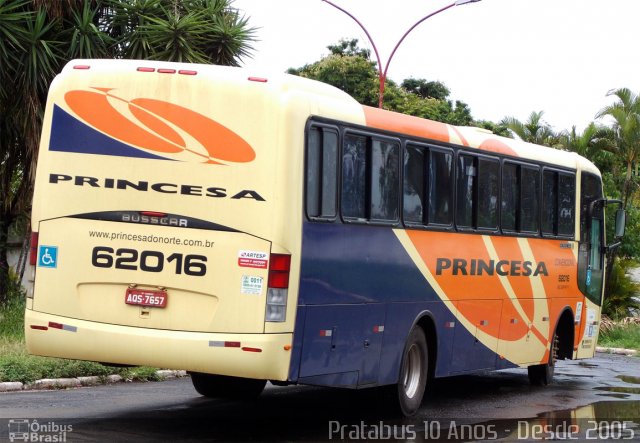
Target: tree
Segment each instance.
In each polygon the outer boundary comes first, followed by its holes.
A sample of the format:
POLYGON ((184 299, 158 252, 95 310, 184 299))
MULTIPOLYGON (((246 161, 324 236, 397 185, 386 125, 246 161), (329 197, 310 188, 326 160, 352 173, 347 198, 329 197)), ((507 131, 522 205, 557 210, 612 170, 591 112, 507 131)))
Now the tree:
POLYGON ((511 133, 507 127, 503 122, 497 123, 485 120, 478 120, 474 122, 475 126, 486 129, 499 136, 506 137, 512 137, 511 133))
POLYGON ((401 87, 410 92, 424 98, 432 98, 438 100, 446 100, 450 93, 450 91, 443 82, 435 81, 428 81, 424 79, 418 79, 411 78, 403 80, 401 87))
POLYGON ((344 51, 335 50, 343 45, 327 47, 333 52, 318 61, 299 68, 290 68, 287 72, 291 74, 313 79, 332 85, 348 93, 360 103, 370 106, 377 106, 378 100, 378 79, 375 64, 362 54, 366 54, 356 50, 344 51))
POLYGON ((630 198, 636 187, 633 175, 633 169, 640 157, 640 97, 627 88, 620 88, 609 92, 607 96, 617 96, 617 101, 611 105, 605 107, 597 113, 596 118, 610 117, 613 121, 611 131, 608 136, 611 144, 608 149, 621 159, 624 163, 626 171, 621 194, 624 208, 626 208, 630 198))
POLYGON ((233 0, 105 0, 103 12, 105 19, 104 29, 113 41, 111 49, 114 57, 119 58, 149 59, 181 62, 206 63, 234 66, 238 66, 242 58, 250 56, 252 49, 249 43, 254 40, 255 28, 248 27, 248 19, 237 10, 230 7, 233 0))
POLYGON ((570 130, 561 131, 558 135, 558 143, 561 148, 578 153, 580 155, 590 160, 602 171, 610 171, 617 167, 615 158, 610 151, 613 147, 612 132, 610 128, 592 122, 580 133, 574 124, 570 130))
MULTIPOLYGON (((361 104, 372 106, 378 106, 379 90, 379 78, 376 63, 370 59, 370 51, 357 46, 358 39, 344 40, 326 47, 332 52, 318 61, 299 68, 290 68, 287 73, 317 80, 334 86, 346 92, 361 104)), ((468 104, 458 100, 454 102, 448 100, 449 90, 444 83, 417 79, 406 79, 400 87, 392 80, 385 79, 385 99, 384 108, 398 112, 457 125, 471 125, 473 121, 468 104)))
POLYGON ((255 29, 248 27, 248 20, 231 6, 233 0, 120 0, 64 1, 0 0, 0 125, 0 193, 2 200, 0 207, 0 305, 5 301, 8 279, 7 243, 9 228, 18 218, 27 214, 29 209, 44 107, 48 86, 55 75, 68 60, 75 58, 134 58, 238 65, 241 59, 251 53, 255 29))
MULTIPOLYGON (((369 61, 371 53, 370 50, 358 47, 358 39, 345 40, 347 39, 342 39, 335 45, 330 45, 326 47, 331 51, 332 54, 342 56, 358 56, 363 58, 369 61)), ((376 65, 374 62, 373 66, 375 69, 376 65)))
POLYGON ((521 122, 517 119, 513 117, 505 117, 500 123, 505 126, 519 138, 524 141, 545 146, 554 147, 558 144, 558 137, 547 123, 542 120, 544 112, 541 111, 537 112, 532 112, 526 122, 521 122))

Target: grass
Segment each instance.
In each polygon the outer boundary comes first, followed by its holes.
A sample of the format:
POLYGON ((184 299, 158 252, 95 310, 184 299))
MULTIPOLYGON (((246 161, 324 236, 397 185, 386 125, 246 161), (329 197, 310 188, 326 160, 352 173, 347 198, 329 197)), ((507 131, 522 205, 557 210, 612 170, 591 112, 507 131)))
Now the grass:
POLYGON ((27 353, 24 338, 24 314, 25 300, 23 295, 14 289, 15 293, 10 296, 8 304, 4 307, 0 307, 0 382, 15 381, 26 383, 45 378, 70 378, 84 376, 97 376, 104 377, 114 374, 122 376, 125 380, 134 381, 156 381, 160 379, 156 374, 156 368, 142 367, 124 368, 107 366, 93 362, 34 356, 27 353))
POLYGON ((634 323, 630 323, 628 324, 616 324, 611 329, 600 333, 598 344, 604 347, 609 347, 631 349, 640 350, 640 324, 634 323))

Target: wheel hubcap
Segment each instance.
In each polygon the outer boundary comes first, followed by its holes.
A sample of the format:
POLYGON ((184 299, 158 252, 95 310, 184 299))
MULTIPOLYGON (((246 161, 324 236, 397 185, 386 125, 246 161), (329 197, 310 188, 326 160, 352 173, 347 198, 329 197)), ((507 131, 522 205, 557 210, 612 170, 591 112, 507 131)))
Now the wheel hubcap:
POLYGON ((412 344, 407 353, 406 362, 403 375, 403 386, 405 394, 408 398, 412 398, 416 395, 421 379, 422 356, 419 348, 416 344, 412 344))

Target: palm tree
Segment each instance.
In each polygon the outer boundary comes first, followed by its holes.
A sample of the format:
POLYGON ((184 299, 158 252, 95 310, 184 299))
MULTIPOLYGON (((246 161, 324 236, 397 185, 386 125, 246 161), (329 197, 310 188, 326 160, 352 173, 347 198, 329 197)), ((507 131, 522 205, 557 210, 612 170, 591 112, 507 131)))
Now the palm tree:
POLYGON ((611 152, 613 145, 611 129, 592 122, 581 132, 577 131, 575 124, 570 130, 563 130, 559 135, 559 145, 564 149, 575 152, 584 157, 590 160, 597 165, 599 169, 610 169, 610 164, 613 160, 611 152))
POLYGON ((521 140, 532 143, 551 147, 555 147, 558 143, 558 136, 548 124, 542 120, 544 111, 535 112, 534 110, 530 115, 527 121, 524 123, 513 117, 506 117, 499 123, 505 126, 521 140))
POLYGON ((625 162, 626 172, 622 192, 623 207, 626 208, 630 197, 633 191, 633 169, 640 157, 640 97, 627 88, 620 88, 609 92, 606 96, 613 96, 617 97, 617 101, 611 105, 605 107, 597 113, 596 118, 600 118, 609 117, 614 120, 609 137, 613 143, 608 149, 625 162))
POLYGON ((251 55, 252 49, 250 42, 254 41, 255 28, 248 27, 248 19, 237 10, 231 7, 233 0, 106 0, 107 6, 104 10, 107 25, 105 27, 113 42, 112 49, 115 57, 199 63, 210 63, 237 67, 242 59, 251 55))
POLYGON ((248 26, 248 19, 232 6, 233 0, 57 0, 52 2, 39 0, 0 0, 0 115, 0 257, 0 306, 6 300, 9 269, 7 259, 7 244, 9 228, 19 217, 28 215, 44 108, 48 86, 55 75, 67 61, 76 58, 135 58, 220 64, 237 66, 241 60, 251 54, 255 29, 248 26))

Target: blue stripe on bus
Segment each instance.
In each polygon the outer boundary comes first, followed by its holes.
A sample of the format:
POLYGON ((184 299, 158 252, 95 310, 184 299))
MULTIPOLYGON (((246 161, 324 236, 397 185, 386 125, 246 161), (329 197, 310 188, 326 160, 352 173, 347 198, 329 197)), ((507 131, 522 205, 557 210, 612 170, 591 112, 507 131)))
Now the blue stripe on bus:
POLYGON ((400 361, 406 338, 416 319, 423 315, 431 316, 436 326, 438 356, 435 375, 442 376, 487 369, 516 367, 510 363, 500 359, 460 324, 431 287, 403 247, 391 228, 304 222, 298 315, 296 323, 295 344, 290 379, 309 384, 332 386, 348 383, 350 387, 396 383, 398 378, 400 361), (383 333, 374 333, 375 325, 383 326, 383 333), (455 329, 445 326, 454 323, 455 329))
POLYGON ((305 305, 325 304, 386 302, 400 299, 404 301, 439 301, 438 297, 422 275, 389 227, 364 227, 360 225, 312 223, 305 223, 303 228, 302 259, 299 303, 305 305))
POLYGON ((80 121, 56 105, 54 105, 52 128, 50 139, 49 150, 54 151, 131 157, 144 158, 162 160, 170 160, 170 159, 147 153, 143 151, 116 140, 104 134, 80 121))

